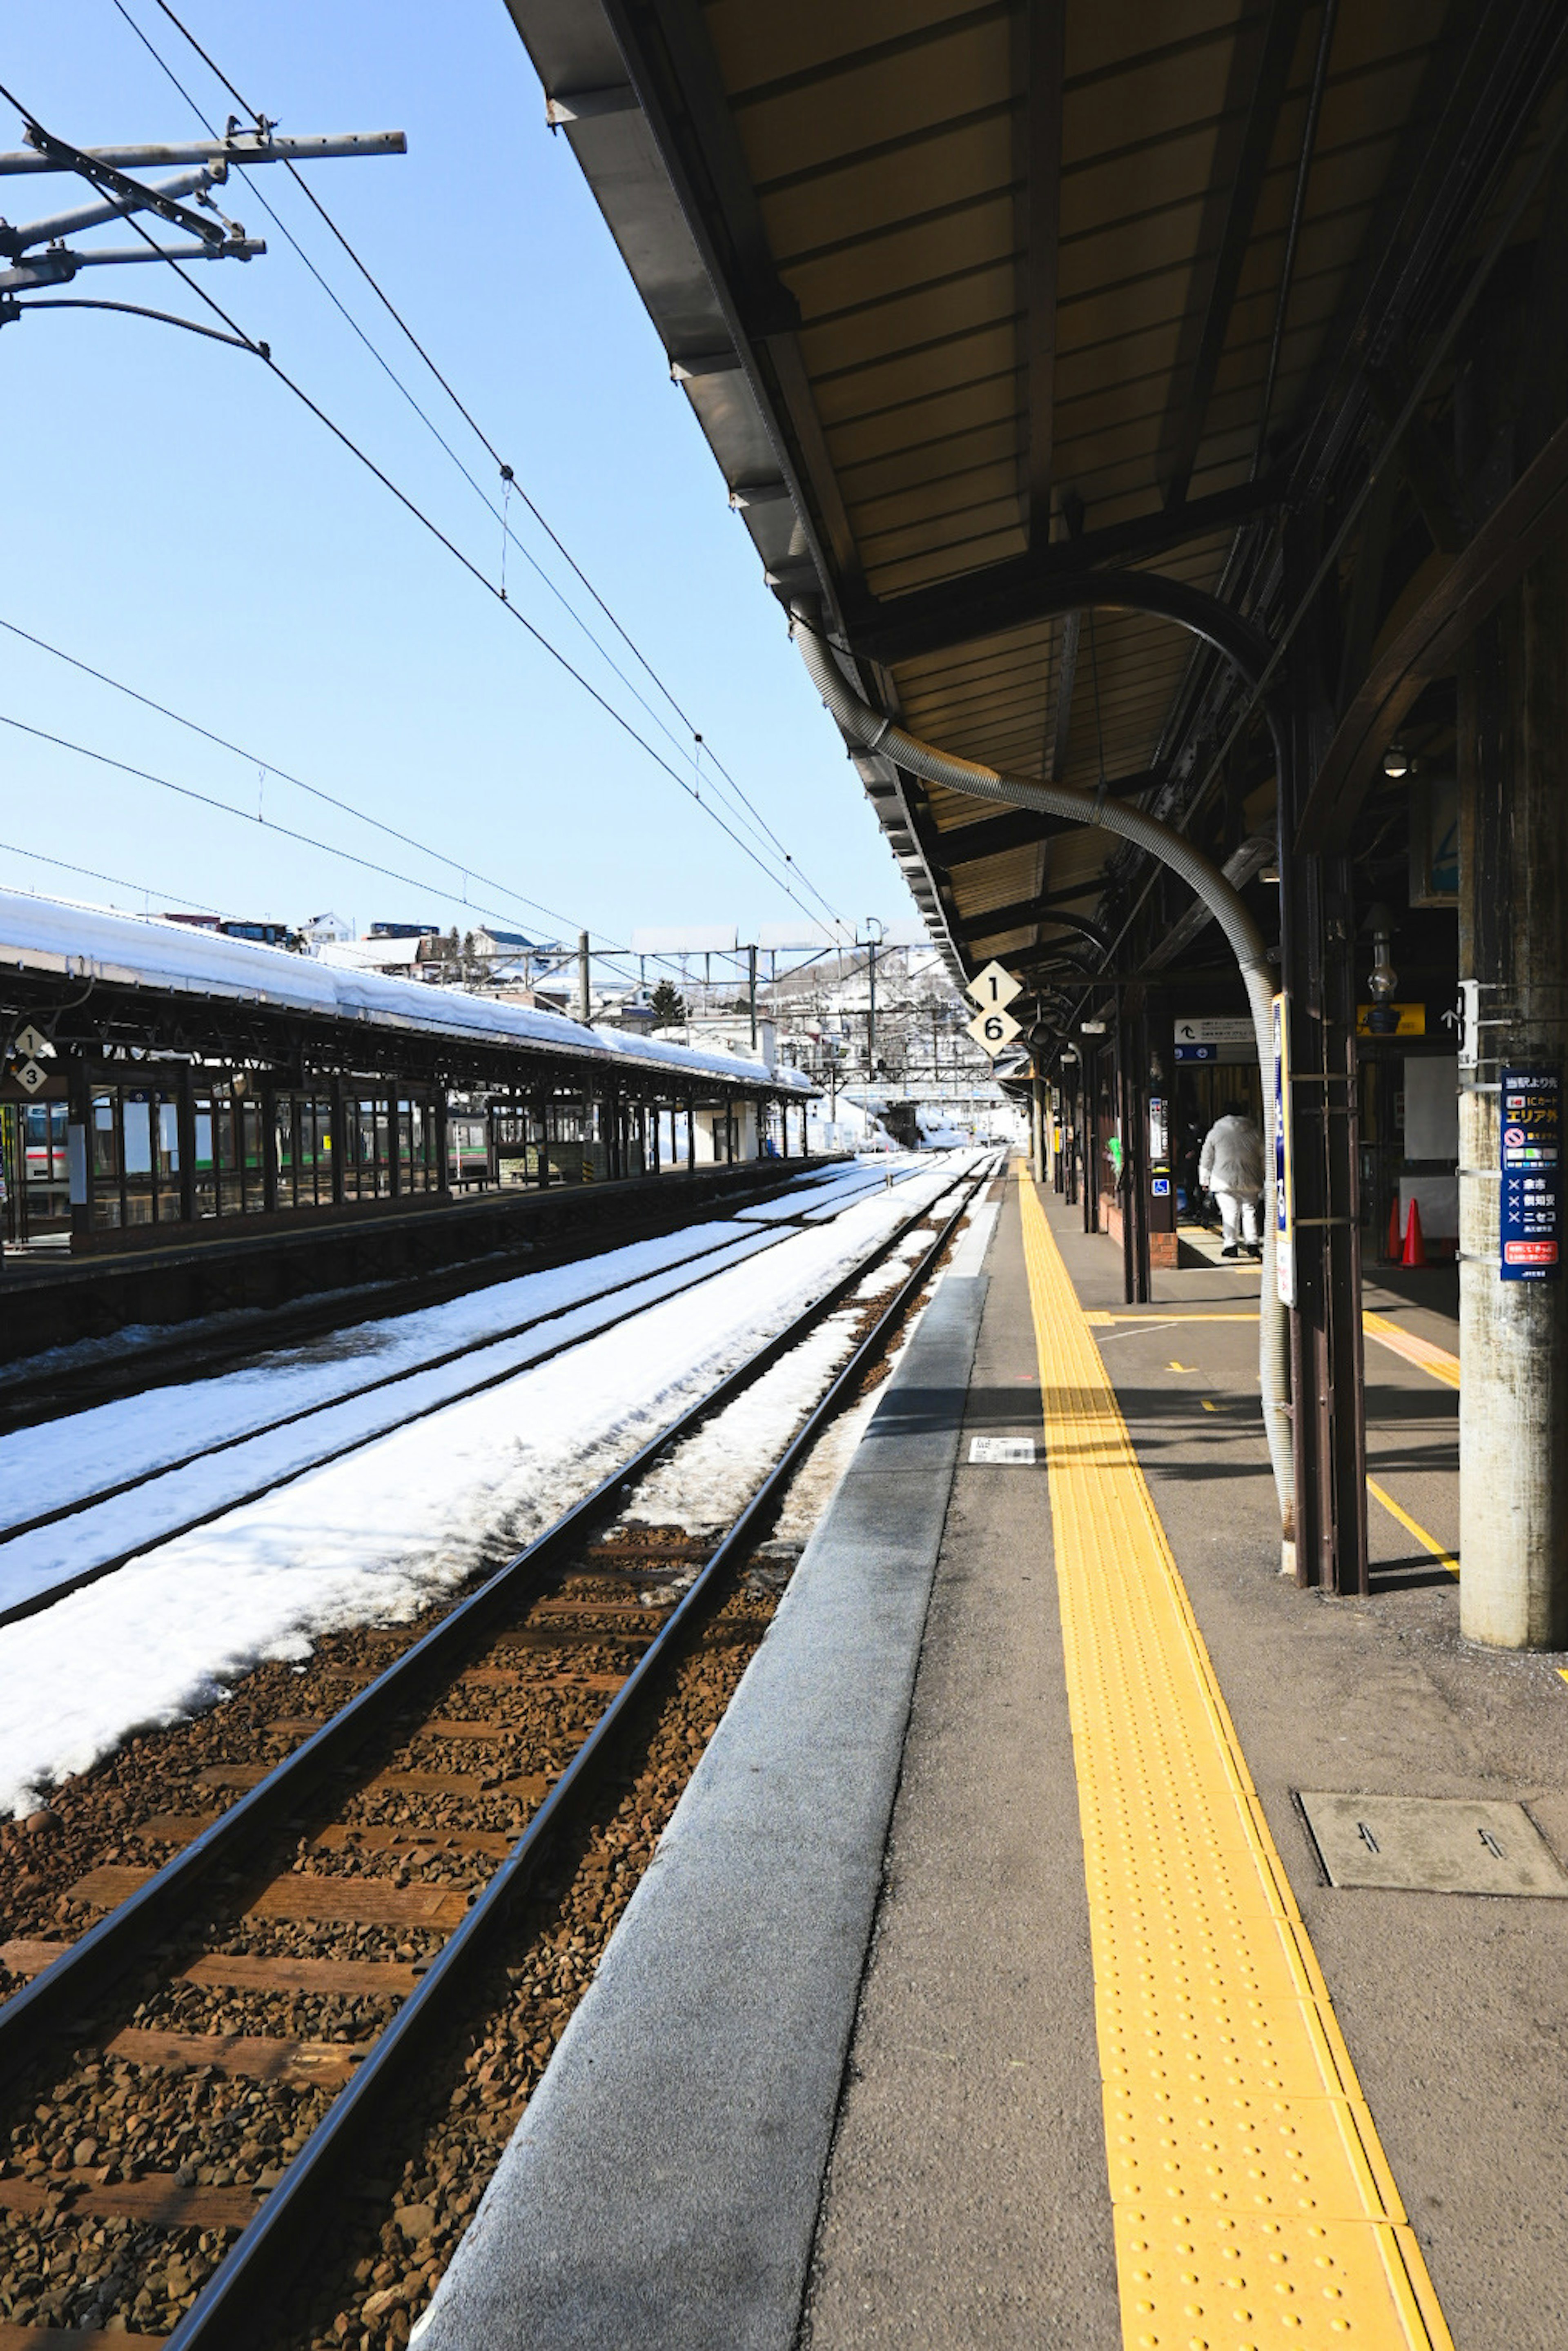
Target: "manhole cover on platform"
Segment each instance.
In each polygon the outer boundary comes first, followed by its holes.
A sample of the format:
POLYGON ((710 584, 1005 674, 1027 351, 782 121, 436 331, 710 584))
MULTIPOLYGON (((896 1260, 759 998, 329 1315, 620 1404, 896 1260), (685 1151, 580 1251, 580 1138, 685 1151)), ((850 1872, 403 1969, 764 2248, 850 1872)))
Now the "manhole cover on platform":
POLYGON ((971 1464, 995 1464, 1032 1466, 1036 1458, 1035 1439, 1027 1437, 977 1437, 971 1439, 968 1458, 971 1464))
POLYGON ((1532 1822, 1519 1803, 1463 1799, 1430 1799, 1301 1792, 1301 1800, 1330 1881, 1336 1886, 1557 1897, 1568 1896, 1568 1877, 1532 1822))

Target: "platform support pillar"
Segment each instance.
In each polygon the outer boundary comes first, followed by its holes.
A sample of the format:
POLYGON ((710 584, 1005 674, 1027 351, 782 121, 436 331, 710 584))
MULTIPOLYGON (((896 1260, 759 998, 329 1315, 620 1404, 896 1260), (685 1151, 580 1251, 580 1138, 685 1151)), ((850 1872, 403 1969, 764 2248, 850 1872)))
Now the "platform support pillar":
MULTIPOLYGON (((1346 858, 1294 852, 1295 821, 1327 748, 1333 719, 1322 673, 1318 631, 1303 627, 1291 644, 1290 661, 1291 774, 1280 778, 1281 981, 1289 998, 1292 1086, 1288 1105, 1294 1178, 1296 1303, 1291 1313, 1291 1375, 1295 1482, 1294 1554, 1297 1583, 1348 1595, 1370 1590, 1365 1485, 1364 1371, 1362 1331, 1355 956, 1357 925, 1346 858)), ((1287 579, 1304 576, 1316 560, 1316 538, 1301 521, 1287 533, 1287 579)))
POLYGON ((1460 1616, 1465 1637, 1499 1647, 1559 1649, 1568 1642, 1568 1278, 1503 1280, 1500 1262, 1500 1097, 1495 1089, 1504 1067, 1563 1068, 1568 1012, 1568 547, 1558 540, 1478 633, 1461 675, 1458 735, 1461 818, 1459 974, 1479 980, 1481 1021, 1479 1062, 1460 1070, 1460 1616))

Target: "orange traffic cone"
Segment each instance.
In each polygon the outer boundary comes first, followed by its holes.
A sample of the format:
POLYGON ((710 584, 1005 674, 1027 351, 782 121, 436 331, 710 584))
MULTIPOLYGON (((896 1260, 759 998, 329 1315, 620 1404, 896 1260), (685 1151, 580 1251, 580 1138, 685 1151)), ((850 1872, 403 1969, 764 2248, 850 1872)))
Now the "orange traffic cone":
POLYGON ((1412 1197, 1407 1218, 1402 1262, 1406 1268, 1426 1268, 1427 1261, 1424 1247, 1418 1201, 1412 1197))
POLYGON ((1399 1263, 1402 1258, 1403 1241, 1401 1230, 1399 1196, 1396 1191, 1392 1199, 1385 1257, 1386 1262, 1399 1263))

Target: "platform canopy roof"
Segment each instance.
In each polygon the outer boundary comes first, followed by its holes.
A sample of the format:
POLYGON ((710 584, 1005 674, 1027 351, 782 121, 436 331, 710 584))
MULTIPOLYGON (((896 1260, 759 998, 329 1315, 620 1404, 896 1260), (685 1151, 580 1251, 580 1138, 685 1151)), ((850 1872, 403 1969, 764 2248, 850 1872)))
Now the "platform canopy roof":
MULTIPOLYGON (((1131 796, 1198 834, 1244 883, 1266 862, 1276 780, 1269 729, 1255 723, 1217 772, 1215 759, 1291 602, 1285 514, 1332 515, 1401 408, 1539 138, 1538 110, 1560 67, 1568 10, 1534 0, 507 0, 544 84, 549 120, 571 144, 780 600, 816 599, 870 701, 941 748, 1009 771, 1131 796)), ((984 806, 868 758, 860 770, 925 919, 959 975, 997 956, 1052 988, 1112 966, 1118 928, 1150 876, 1103 831, 984 806)), ((1454 546, 1448 472, 1419 414, 1405 437, 1401 497, 1427 518, 1417 556, 1454 546)), ((1191 939, 1170 935, 1190 901, 1162 883, 1166 964, 1191 939)), ((1364 658, 1391 600, 1383 566, 1360 622, 1364 658)))
POLYGON ((541 1061, 599 1067, 610 1074, 653 1073, 675 1090, 725 1083, 740 1091, 802 1094, 817 1091, 804 1073, 617 1029, 595 1028, 530 1005, 349 967, 208 931, 21 893, 0 891, 0 1023, 9 997, 25 1013, 47 999, 17 991, 13 983, 66 983, 65 1005, 92 1027, 99 1000, 141 1001, 150 1025, 165 1005, 243 1008, 360 1033, 368 1070, 402 1037, 517 1052, 541 1061))

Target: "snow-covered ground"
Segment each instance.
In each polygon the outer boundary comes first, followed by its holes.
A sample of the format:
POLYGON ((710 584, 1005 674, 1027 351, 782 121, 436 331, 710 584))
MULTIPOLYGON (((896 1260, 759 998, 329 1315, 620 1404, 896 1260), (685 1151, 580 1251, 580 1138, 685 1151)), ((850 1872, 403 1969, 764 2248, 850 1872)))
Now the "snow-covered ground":
MULTIPOLYGON (((406 1617, 487 1560, 528 1541, 647 1442, 691 1400, 784 1325, 915 1208, 928 1202, 979 1153, 924 1163, 889 1191, 879 1181, 827 1223, 794 1229, 760 1228, 739 1259, 680 1298, 664 1298, 552 1361, 385 1436, 133 1559, 107 1578, 0 1632, 0 1812, 29 1809, 43 1788, 89 1765, 139 1727, 167 1722, 216 1701, 227 1685, 264 1657, 304 1657, 317 1635, 347 1625, 406 1617)), ((732 1422, 722 1471, 711 1468, 717 1517, 758 1478, 850 1343, 847 1315, 813 1337, 758 1384, 750 1415, 732 1422)), ((677 1269, 650 1277, 653 1290, 681 1278, 677 1269)))
MULTIPOLYGON (((269 1353, 233 1374, 154 1390, 0 1439, 0 1612, 12 1609, 166 1537, 517 1368, 707 1274, 727 1259, 741 1259, 778 1243, 784 1220, 834 1216, 854 1197, 883 1187, 883 1172, 852 1168, 792 1187, 758 1219, 750 1212, 609 1252, 587 1261, 499 1283, 433 1309, 361 1324, 328 1342, 269 1353), (40 1505, 72 1514, 10 1536, 3 1527, 39 1514, 40 1505), (136 1478, 147 1482, 88 1507, 71 1507, 136 1478)), ((899 1170, 905 1182, 927 1173, 933 1163, 911 1157, 899 1170)))

